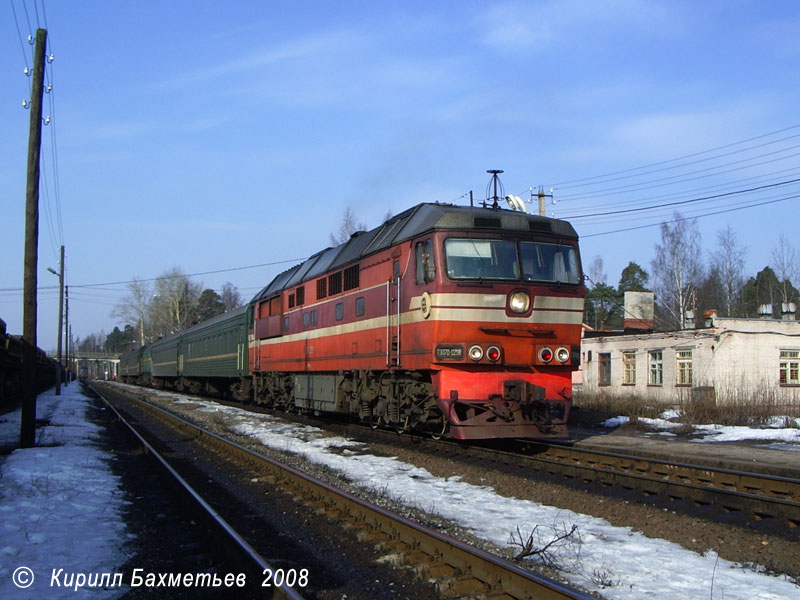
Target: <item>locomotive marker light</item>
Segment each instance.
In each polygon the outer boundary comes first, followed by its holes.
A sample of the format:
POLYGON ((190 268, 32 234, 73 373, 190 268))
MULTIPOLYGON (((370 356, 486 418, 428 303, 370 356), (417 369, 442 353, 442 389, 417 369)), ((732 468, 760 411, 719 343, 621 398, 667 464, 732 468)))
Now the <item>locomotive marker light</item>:
POLYGON ((470 358, 474 361, 480 361, 483 357, 483 350, 479 345, 474 345, 469 348, 468 353, 470 358))
POLYGON ((487 350, 486 355, 489 360, 493 362, 497 362, 500 359, 501 353, 500 349, 496 346, 490 346, 487 350))
POLYGON ((519 314, 527 313, 530 307, 530 295, 524 291, 514 291, 509 296, 509 309, 513 312, 519 314))
POLYGON ((565 347, 561 347, 556 350, 556 360, 561 363, 565 363, 569 360, 570 354, 569 350, 565 347))
POLYGON ((539 358, 541 362, 549 363, 553 358, 553 354, 552 350, 548 347, 544 347, 539 350, 539 358))

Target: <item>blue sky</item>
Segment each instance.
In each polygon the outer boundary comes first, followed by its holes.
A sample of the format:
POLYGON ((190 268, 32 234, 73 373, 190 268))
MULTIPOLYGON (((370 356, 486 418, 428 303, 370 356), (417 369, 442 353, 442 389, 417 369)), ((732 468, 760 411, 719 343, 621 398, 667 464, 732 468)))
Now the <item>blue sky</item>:
MULTIPOLYGON (((54 286, 59 244, 65 245, 73 334, 80 337, 121 325, 109 315, 126 290, 124 285, 91 285, 157 277, 176 265, 213 289, 230 280, 247 299, 280 271, 326 246, 348 205, 369 227, 421 201, 464 202, 469 190, 482 199, 489 179, 486 169, 503 169, 504 190, 528 198, 530 187, 556 188, 548 211, 572 220, 583 240, 584 265, 601 255, 611 285, 631 259, 649 270, 658 227, 609 232, 660 223, 677 208, 687 217, 739 208, 697 220, 706 252, 714 249, 717 231, 729 224, 747 250, 747 272, 752 275, 766 265, 781 233, 797 246, 798 184, 783 183, 800 177, 800 68, 800 5, 794 2, 725 1, 383 2, 52 2, 13 0, 0 10, 0 120, 0 197, 3 219, 0 314, 13 333, 21 333, 25 179, 29 112, 20 103, 30 95, 24 67, 32 64, 32 48, 24 39, 46 21, 54 61, 47 70, 54 89, 44 105, 53 122, 44 129, 39 285, 54 286), (758 191, 648 210, 593 217, 583 215, 686 201, 757 187, 758 191)), ((43 287, 39 294, 39 344, 54 348, 58 292, 43 287)))

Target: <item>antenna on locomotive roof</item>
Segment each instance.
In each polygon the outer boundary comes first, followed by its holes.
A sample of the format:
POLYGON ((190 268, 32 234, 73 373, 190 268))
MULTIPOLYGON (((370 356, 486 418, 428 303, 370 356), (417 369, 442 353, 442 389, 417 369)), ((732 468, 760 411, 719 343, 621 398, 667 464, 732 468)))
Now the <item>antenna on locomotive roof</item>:
POLYGON ((502 170, 492 169, 487 171, 487 173, 491 174, 492 178, 487 186, 486 199, 483 204, 485 209, 487 206, 485 201, 492 200, 492 209, 498 210, 499 206, 499 199, 505 195, 503 186, 499 179, 498 174, 505 172, 502 170), (493 193, 490 197, 490 188, 493 188, 493 193), (499 196, 498 193, 498 187, 499 189, 499 196))

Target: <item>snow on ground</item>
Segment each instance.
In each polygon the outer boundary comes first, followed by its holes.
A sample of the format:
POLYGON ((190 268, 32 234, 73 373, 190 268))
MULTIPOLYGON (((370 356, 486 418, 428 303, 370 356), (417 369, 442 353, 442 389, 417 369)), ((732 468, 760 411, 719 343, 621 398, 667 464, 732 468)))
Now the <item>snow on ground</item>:
MULTIPOLYGON (((122 516, 124 502, 119 480, 111 471, 106 454, 95 444, 100 428, 87 420, 87 412, 93 409, 76 383, 63 387, 61 396, 55 396, 54 389, 38 396, 36 418, 51 420, 48 425, 37 429, 36 448, 18 449, 0 459, 0 599, 29 598, 85 598, 72 587, 64 587, 65 574, 117 573, 127 559, 122 547, 128 538, 122 516), (64 569, 58 580, 62 587, 50 587, 51 574, 59 569, 64 569), (32 571, 34 579, 29 587, 21 588, 14 584, 12 577, 24 585, 30 581, 25 566, 32 571)), ((20 411, 0 415, 0 446, 18 446, 20 430, 20 411)), ((93 588, 91 598, 117 598, 126 590, 106 590, 93 588)))
MULTIPOLYGON (((176 401, 196 406, 200 410, 225 414, 232 432, 249 436, 276 450, 294 453, 335 470, 358 485, 458 523, 478 536, 502 547, 512 546, 510 535, 518 530, 527 537, 536 523, 545 543, 554 533, 578 525, 579 544, 574 536, 556 551, 565 578, 612 599, 677 598, 778 600, 800 597, 800 588, 783 577, 769 576, 720 559, 712 550, 700 555, 665 540, 651 539, 629 528, 615 527, 603 520, 549 506, 498 495, 492 488, 467 484, 457 477, 439 478, 422 469, 393 458, 370 455, 359 443, 340 437, 327 437, 317 428, 293 425, 269 416, 259 415, 235 408, 175 395, 176 401)), ((125 590, 82 590, 78 595, 70 588, 49 588, 50 571, 61 568, 68 573, 116 573, 125 562, 124 544, 127 536, 121 516, 124 507, 119 482, 108 467, 105 456, 94 443, 98 428, 87 421, 88 402, 72 384, 57 398, 50 392, 39 397, 36 416, 51 419, 50 425, 38 430, 38 447, 16 451, 0 460, 0 598, 116 597, 125 590), (28 590, 20 590, 13 585, 11 576, 21 565, 32 569, 37 579, 28 590)), ((19 412, 0 417, 0 444, 19 438, 19 412)))
MULTIPOLYGON (((764 441, 777 442, 800 452, 800 418, 786 417, 773 417, 767 424, 761 427, 710 425, 694 425, 690 435, 697 436, 690 441, 701 443, 751 441, 764 441), (797 448, 791 448, 791 444, 797 444, 797 448)), ((682 423, 674 422, 670 420, 679 416, 675 411, 668 411, 658 419, 638 417, 638 422, 661 433, 668 433, 673 430, 685 427, 682 423)), ((618 416, 605 421, 602 425, 611 428, 627 424, 630 420, 628 416, 618 416)), ((785 450, 787 447, 779 447, 785 450)))
POLYGON ((441 516, 471 530, 476 536, 502 547, 513 546, 509 537, 519 528, 526 538, 535 524, 539 524, 544 542, 577 524, 581 543, 566 543, 558 549, 558 560, 565 569, 563 575, 573 583, 598 592, 608 599, 657 599, 692 598, 736 600, 799 598, 800 587, 783 577, 769 576, 719 558, 712 550, 700 555, 668 541, 648 538, 630 528, 613 526, 604 520, 533 502, 498 495, 492 488, 464 483, 458 477, 436 478, 426 470, 393 458, 363 454, 357 442, 340 437, 327 437, 317 428, 286 423, 276 418, 210 402, 176 396, 178 402, 197 406, 198 410, 225 414, 230 432, 252 437, 264 445, 280 451, 290 452, 335 470, 359 486, 376 491, 394 500, 441 516))

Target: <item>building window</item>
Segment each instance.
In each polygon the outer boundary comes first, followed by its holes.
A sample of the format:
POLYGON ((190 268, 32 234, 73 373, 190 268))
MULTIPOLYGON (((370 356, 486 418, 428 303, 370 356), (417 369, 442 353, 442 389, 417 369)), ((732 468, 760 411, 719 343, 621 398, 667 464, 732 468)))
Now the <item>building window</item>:
POLYGON ((800 350, 780 350, 780 385, 800 385, 800 350))
POLYGON ((622 353, 623 365, 623 378, 622 385, 636 385, 636 353, 633 351, 625 351, 622 353))
POLYGON ((609 386, 611 382, 611 353, 598 353, 598 386, 609 386))
POLYGON ((663 385, 663 352, 660 350, 656 351, 651 351, 648 353, 649 363, 649 371, 648 384, 654 386, 659 386, 663 385))
POLYGON ((364 297, 358 297, 355 302, 355 312, 356 316, 363 316, 365 313, 365 301, 364 297))
POLYGON ((692 363, 692 350, 678 350, 676 353, 676 376, 677 374, 676 384, 680 386, 689 386, 693 384, 692 363))

